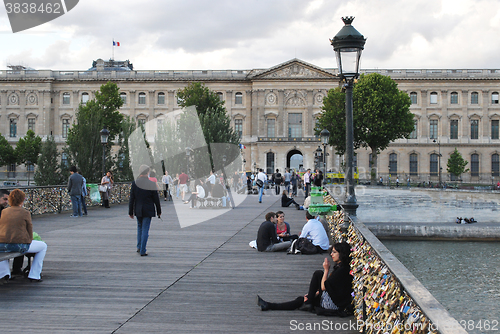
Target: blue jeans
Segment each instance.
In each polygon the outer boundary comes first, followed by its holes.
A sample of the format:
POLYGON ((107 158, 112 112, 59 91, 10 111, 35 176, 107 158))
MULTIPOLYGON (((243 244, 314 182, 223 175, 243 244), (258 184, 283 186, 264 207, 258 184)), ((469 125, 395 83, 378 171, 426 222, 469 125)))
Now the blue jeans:
POLYGON ((148 240, 149 232, 152 217, 136 217, 137 219, 137 248, 140 252, 141 256, 142 255, 146 253, 146 245, 148 240))
POLYGON ((82 216, 81 197, 81 195, 77 195, 73 196, 72 194, 71 199, 73 211, 73 216, 82 216))
POLYGON ((259 187, 259 202, 262 202, 263 191, 264 187, 259 187))
POLYGON ((87 209, 85 201, 85 196, 82 195, 81 198, 81 203, 82 209, 84 214, 87 215, 88 211, 87 213, 87 209))

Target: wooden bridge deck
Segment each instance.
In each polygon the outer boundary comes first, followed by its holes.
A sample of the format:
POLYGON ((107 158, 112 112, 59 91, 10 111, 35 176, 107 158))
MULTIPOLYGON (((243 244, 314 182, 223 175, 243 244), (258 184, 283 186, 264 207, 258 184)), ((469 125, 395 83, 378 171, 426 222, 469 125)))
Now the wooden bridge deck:
MULTIPOLYGON (((172 202, 162 202, 164 220, 153 219, 148 246, 149 257, 140 257, 136 251, 136 222, 128 217, 127 205, 115 205, 111 209, 97 208, 90 209, 88 217, 70 219, 69 214, 33 216, 34 229, 49 245, 43 268, 43 283, 32 283, 21 277, 0 286, 0 333, 257 333, 319 332, 340 333, 358 333, 354 330, 333 330, 343 324, 355 323, 354 318, 321 317, 301 311, 274 311, 262 312, 256 304, 257 293, 267 300, 284 301, 305 294, 313 271, 320 268, 325 255, 293 256, 282 253, 260 253, 248 246, 249 241, 255 239, 258 228, 267 212, 281 210, 279 197, 264 196, 264 204, 257 203, 257 196, 249 196, 240 206, 208 221, 184 228, 180 227, 172 202), (316 330, 309 331, 307 326, 316 326, 316 330)), ((286 221, 292 225, 292 232, 299 233, 305 222, 304 212, 285 207, 286 221)), ((192 209, 193 214, 203 214, 203 210, 192 209)), ((188 210, 186 205, 180 210, 188 210)))

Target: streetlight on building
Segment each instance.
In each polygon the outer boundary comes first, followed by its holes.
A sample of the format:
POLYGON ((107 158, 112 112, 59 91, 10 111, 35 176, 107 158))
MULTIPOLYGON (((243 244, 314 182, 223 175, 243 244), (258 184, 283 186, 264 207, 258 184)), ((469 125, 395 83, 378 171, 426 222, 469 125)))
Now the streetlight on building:
POLYGON ((433 143, 435 143, 437 142, 438 146, 438 171, 439 187, 441 187, 441 166, 440 162, 441 158, 440 147, 440 141, 437 141, 434 138, 433 143))
POLYGON ((324 169, 325 179, 326 181, 327 165, 327 160, 326 155, 327 157, 326 148, 327 144, 328 146, 330 133, 327 129, 323 129, 320 133, 321 141, 323 145, 323 165, 324 169))
POLYGON ((105 148, 108 142, 109 136, 109 131, 105 125, 104 128, 100 131, 101 143, 103 145, 102 160, 102 171, 103 177, 106 173, 105 162, 105 148))
POLYGON ((341 18, 345 25, 330 41, 335 52, 339 71, 339 75, 343 82, 346 92, 346 147, 347 163, 346 184, 347 192, 343 207, 349 215, 356 216, 357 206, 354 188, 354 170, 353 166, 354 148, 353 123, 353 102, 352 98, 354 81, 359 75, 359 67, 361 55, 366 40, 351 24, 355 18, 351 16, 341 18))

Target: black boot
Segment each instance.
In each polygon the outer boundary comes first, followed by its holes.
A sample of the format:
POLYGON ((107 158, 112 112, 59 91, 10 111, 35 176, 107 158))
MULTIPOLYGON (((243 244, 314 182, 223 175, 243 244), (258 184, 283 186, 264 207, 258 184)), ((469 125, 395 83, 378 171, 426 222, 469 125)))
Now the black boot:
POLYGON ((105 204, 104 202, 105 206, 105 208, 110 208, 109 204, 109 200, 104 200, 105 204))
POLYGON ((258 306, 260 306, 262 311, 266 311, 269 310, 269 307, 267 302, 263 300, 260 296, 257 295, 257 302, 258 306))

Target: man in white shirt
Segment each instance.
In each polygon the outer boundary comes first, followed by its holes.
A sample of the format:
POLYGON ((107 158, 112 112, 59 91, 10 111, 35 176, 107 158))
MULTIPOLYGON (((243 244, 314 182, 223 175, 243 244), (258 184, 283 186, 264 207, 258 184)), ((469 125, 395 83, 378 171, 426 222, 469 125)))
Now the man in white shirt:
POLYGON ((259 203, 262 203, 262 199, 264 187, 267 181, 267 177, 265 173, 264 174, 263 169, 259 169, 259 172, 257 176, 257 180, 261 180, 262 182, 262 187, 259 187, 259 203))
POLYGON ((311 180, 311 169, 308 169, 304 175, 303 174, 304 187, 305 193, 305 197, 306 199, 309 195, 311 180))
POLYGON ((312 243, 317 248, 319 253, 321 253, 328 250, 329 246, 329 241, 328 236, 324 227, 323 228, 323 224, 307 211, 306 212, 306 218, 308 221, 304 226, 301 233, 299 237, 301 238, 305 238, 309 239, 312 243))
POLYGON ((211 169, 210 174, 210 176, 206 179, 207 185, 209 189, 209 190, 211 194, 214 184, 215 186, 216 177, 211 169))
POLYGON ((174 183, 171 177, 168 173, 168 171, 165 171, 165 175, 162 178, 162 182, 164 186, 164 191, 163 189, 164 195, 164 199, 166 202, 168 198, 169 199, 170 196, 168 196, 169 194, 169 185, 174 183))
POLYGON ((289 192, 290 194, 290 186, 291 176, 290 169, 286 169, 286 171, 284 175, 284 184, 288 194, 289 192))

